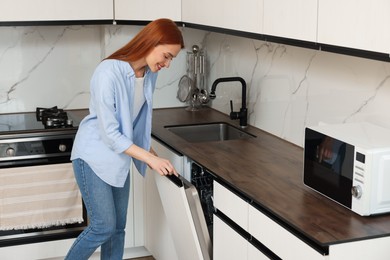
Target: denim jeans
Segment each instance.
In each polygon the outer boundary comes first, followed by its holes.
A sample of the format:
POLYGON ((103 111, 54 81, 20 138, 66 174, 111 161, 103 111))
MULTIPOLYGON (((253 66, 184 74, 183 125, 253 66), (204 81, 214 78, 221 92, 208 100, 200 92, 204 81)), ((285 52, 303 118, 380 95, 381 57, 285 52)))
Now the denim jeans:
POLYGON ((101 180, 93 171, 86 162, 81 159, 77 159, 73 161, 73 166, 76 180, 80 189, 87 212, 89 220, 88 226, 77 238, 70 249, 65 259, 68 260, 87 260, 96 250, 101 245, 101 260, 123 260, 124 242, 128 203, 129 199, 130 179, 128 175, 124 188, 113 187, 101 180))

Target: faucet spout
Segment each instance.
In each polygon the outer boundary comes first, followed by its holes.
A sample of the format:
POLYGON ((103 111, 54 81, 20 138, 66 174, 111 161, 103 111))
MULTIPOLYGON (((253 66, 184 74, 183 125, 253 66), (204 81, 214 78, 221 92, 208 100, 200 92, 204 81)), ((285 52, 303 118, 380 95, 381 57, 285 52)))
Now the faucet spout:
POLYGON ((209 95, 210 99, 215 99, 216 97, 215 91, 218 84, 224 82, 228 82, 237 81, 241 83, 242 87, 242 98, 240 112, 234 112, 233 109, 232 101, 230 102, 231 104, 231 109, 230 118, 233 119, 239 119, 240 121, 240 126, 244 129, 247 125, 247 118, 246 97, 246 83, 244 79, 240 77, 227 77, 223 78, 219 78, 214 81, 212 85, 210 94, 209 95))

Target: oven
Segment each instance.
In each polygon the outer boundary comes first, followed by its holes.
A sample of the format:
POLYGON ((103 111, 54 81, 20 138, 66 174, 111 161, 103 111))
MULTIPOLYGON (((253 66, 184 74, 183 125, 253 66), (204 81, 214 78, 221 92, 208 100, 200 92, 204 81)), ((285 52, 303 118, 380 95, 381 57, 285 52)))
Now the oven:
POLYGON ((77 237, 87 225, 86 211, 74 177, 70 156, 75 135, 81 119, 87 114, 87 110, 73 110, 65 111, 54 106, 53 108, 37 108, 36 112, 5 114, 0 114, 0 247, 10 246, 49 241, 58 240, 77 237))

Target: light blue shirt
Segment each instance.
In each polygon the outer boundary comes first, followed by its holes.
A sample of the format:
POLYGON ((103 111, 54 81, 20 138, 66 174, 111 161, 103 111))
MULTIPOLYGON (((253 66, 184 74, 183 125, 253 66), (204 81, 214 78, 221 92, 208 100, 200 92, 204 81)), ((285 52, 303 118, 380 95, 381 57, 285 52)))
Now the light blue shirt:
MULTIPOLYGON (((153 73, 148 68, 145 73, 144 84, 144 88, 145 102, 138 115, 133 115, 135 74, 129 63, 117 60, 104 60, 97 67, 92 77, 90 86, 91 96, 89 111, 91 113, 81 121, 73 146, 71 160, 79 158, 87 162, 92 169, 102 180, 111 185, 122 188, 129 173, 132 158, 124 153, 132 144, 134 144, 149 151, 151 139, 152 97, 154 91, 157 78, 157 73, 153 73)), ((140 173, 144 176, 146 169, 146 164, 138 160, 134 159, 134 163, 140 173)))

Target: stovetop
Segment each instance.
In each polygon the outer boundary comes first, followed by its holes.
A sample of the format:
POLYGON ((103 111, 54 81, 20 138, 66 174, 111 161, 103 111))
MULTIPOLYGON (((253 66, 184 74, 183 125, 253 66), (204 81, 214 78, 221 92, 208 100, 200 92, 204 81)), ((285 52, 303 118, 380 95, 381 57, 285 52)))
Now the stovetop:
POLYGON ((39 108, 34 112, 0 114, 0 135, 20 134, 25 133, 34 133, 63 132, 76 131, 83 117, 87 114, 87 110, 66 110, 58 109, 56 107, 47 109, 50 113, 43 116, 37 111, 43 109, 39 108))

